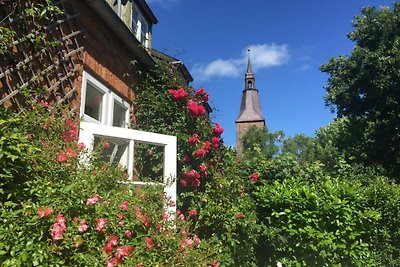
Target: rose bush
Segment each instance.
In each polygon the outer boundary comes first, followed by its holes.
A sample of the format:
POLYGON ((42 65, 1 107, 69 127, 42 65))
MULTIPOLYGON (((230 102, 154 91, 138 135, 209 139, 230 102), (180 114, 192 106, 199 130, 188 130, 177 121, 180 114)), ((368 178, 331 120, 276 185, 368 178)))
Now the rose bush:
POLYGON ((212 266, 216 258, 216 251, 212 250, 209 242, 198 237, 191 229, 192 220, 188 218, 175 220, 175 214, 165 214, 166 205, 176 205, 165 198, 162 187, 147 187, 136 189, 120 183, 127 180, 125 170, 110 165, 96 158, 103 148, 102 144, 96 149, 97 153, 85 156, 90 158, 90 163, 83 163, 78 159, 87 152, 77 141, 79 127, 76 121, 70 119, 65 111, 53 109, 50 113, 43 105, 34 105, 31 109, 18 114, 13 114, 0 109, 0 134, 1 179, 0 252, 0 261, 3 266, 66 266, 114 266, 118 265, 133 266, 212 266))

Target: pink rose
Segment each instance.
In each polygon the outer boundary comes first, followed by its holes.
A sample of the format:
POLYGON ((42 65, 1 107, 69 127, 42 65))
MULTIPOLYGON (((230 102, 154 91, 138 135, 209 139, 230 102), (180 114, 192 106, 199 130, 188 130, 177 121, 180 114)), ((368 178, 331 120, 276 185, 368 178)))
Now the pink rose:
POLYGON ((118 244, 119 237, 118 236, 113 234, 114 235, 112 235, 108 238, 107 243, 111 245, 112 246, 117 246, 118 244))
POLYGON ((128 201, 123 201, 123 203, 118 207, 120 208, 124 211, 128 211, 127 210, 129 206, 129 205, 128 201))
POLYGON ((237 213, 236 216, 237 219, 243 219, 244 217, 245 216, 241 213, 237 213))
POLYGON ((251 181, 257 181, 259 178, 260 177, 256 174, 258 173, 252 173, 250 177, 251 181))
POLYGON ((81 220, 79 224, 79 228, 78 229, 80 233, 82 233, 86 231, 87 231, 88 227, 88 225, 87 225, 85 220, 81 220))
POLYGON ((132 246, 119 246, 115 255, 115 258, 123 260, 125 257, 129 257, 131 256, 134 249, 134 247, 132 246))
POLYGON ((68 160, 66 159, 68 159, 66 154, 62 153, 60 153, 57 157, 57 161, 60 162, 64 162, 68 160))
POLYGON ((130 230, 126 230, 124 233, 126 237, 130 238, 132 236, 132 232, 130 230))
POLYGON ((194 217, 198 215, 198 211, 194 209, 193 209, 189 211, 189 215, 190 217, 194 217))
POLYGON ((42 209, 39 209, 37 212, 40 218, 46 217, 52 214, 53 211, 52 208, 48 207, 46 207, 42 209))
POLYGON ((154 245, 153 241, 151 237, 145 237, 145 240, 147 249, 151 249, 155 246, 154 245))
POLYGON ((188 142, 189 144, 193 144, 193 145, 198 143, 200 142, 199 138, 197 134, 193 134, 193 136, 189 137, 188 138, 188 142))
POLYGON ((213 132, 215 136, 219 136, 223 133, 224 129, 221 127, 220 127, 219 123, 216 123, 214 129, 213 127, 213 132))
POLYGON ((99 198, 99 196, 100 195, 96 194, 91 198, 88 198, 86 201, 86 205, 94 205, 98 202, 99 198))
POLYGON ((67 157, 71 157, 73 158, 77 156, 76 152, 71 148, 69 146, 65 151, 65 153, 67 157))
POLYGON ((105 231, 105 228, 107 224, 107 219, 101 218, 96 218, 97 223, 96 227, 96 231, 97 229, 100 233, 101 232, 105 231))

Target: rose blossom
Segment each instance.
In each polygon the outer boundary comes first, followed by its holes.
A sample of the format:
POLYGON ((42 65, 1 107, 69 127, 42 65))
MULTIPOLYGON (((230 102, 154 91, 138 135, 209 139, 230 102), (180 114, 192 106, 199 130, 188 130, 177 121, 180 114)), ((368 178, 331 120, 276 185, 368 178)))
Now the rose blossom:
POLYGON ((116 235, 114 234, 112 235, 108 238, 107 243, 111 245, 112 246, 117 246, 118 244, 119 237, 116 235))
POLYGON ((51 232, 52 238, 54 241, 62 239, 63 232, 65 231, 66 227, 66 220, 61 213, 59 213, 56 218, 56 222, 53 225, 52 231, 51 232))
POLYGON ((200 142, 199 138, 197 134, 193 134, 193 136, 189 137, 188 138, 188 143, 191 144, 196 144, 200 142))
POLYGON ((37 103, 41 106, 41 107, 46 108, 50 105, 49 104, 47 101, 41 100, 37 103))
POLYGON ((127 211, 129 205, 128 201, 123 201, 123 203, 118 207, 120 208, 124 211, 127 211))
POLYGON ((193 240, 191 239, 185 239, 180 242, 180 247, 183 249, 187 247, 192 247, 193 243, 193 240))
POLYGON ((245 216, 241 213, 237 213, 236 216, 237 219, 243 219, 244 217, 245 216))
POLYGON ((130 238, 132 236, 132 232, 130 230, 126 230, 124 233, 126 237, 130 238))
POLYGON ((198 211, 194 209, 193 209, 189 211, 189 215, 190 217, 194 217, 198 215, 198 211))
POLYGON ((183 160, 185 162, 190 162, 191 161, 191 157, 188 155, 184 155, 183 160))
POLYGON ((62 153, 60 153, 57 157, 57 161, 60 162, 64 162, 68 160, 66 159, 68 159, 66 154, 62 153))
POLYGON ((203 149, 200 149, 196 150, 194 154, 195 156, 200 158, 205 156, 207 152, 205 152, 207 151, 203 149))
POLYGON ((111 244, 109 243, 107 243, 102 249, 106 254, 111 255, 111 254, 113 250, 113 248, 111 244))
POLYGON ((155 246, 154 245, 153 241, 151 237, 145 237, 145 240, 147 249, 151 249, 155 246))
POLYGON ((206 111, 203 105, 200 105, 196 102, 192 100, 189 100, 187 103, 187 108, 190 114, 190 115, 195 116, 201 116, 205 115, 206 111))
POLYGON ((87 225, 85 220, 81 220, 79 224, 79 228, 78 229, 80 233, 86 232, 85 231, 88 229, 88 225, 87 225))
POLYGON ((100 195, 96 194, 91 198, 88 198, 86 201, 86 205, 94 205, 98 202, 99 198, 99 196, 100 195))
POLYGON ((258 177, 257 173, 252 173, 250 177, 251 180, 253 181, 257 181, 259 179, 259 175, 258 177))
POLYGON ((201 241, 201 239, 197 236, 199 235, 194 235, 193 237, 193 241, 196 243, 200 243, 201 241))
POLYGON ((97 223, 96 227, 96 231, 97 229, 100 233, 101 232, 105 231, 105 228, 107 224, 107 219, 101 218, 96 218, 97 223))
POLYGON ((208 170, 207 166, 203 165, 200 165, 199 168, 200 172, 204 173, 207 172, 207 168, 208 170))
POLYGON ((119 246, 115 255, 115 258, 123 260, 125 257, 130 256, 131 256, 134 249, 134 247, 132 246, 119 246))
POLYGON ((201 184, 199 180, 197 178, 195 181, 194 179, 191 183, 192 188, 196 188, 200 186, 201 184))
POLYGON ((42 209, 39 209, 37 212, 40 218, 46 217, 52 214, 53 211, 52 208, 48 207, 46 207, 42 209))
POLYGON ((214 129, 213 127, 213 132, 215 136, 219 136, 223 133, 224 129, 225 128, 220 127, 219 123, 216 123, 214 129))
POLYGON ((118 265, 120 263, 121 263, 122 260, 117 258, 112 258, 111 260, 107 261, 107 267, 114 267, 118 265))
POLYGON ((207 92, 204 90, 206 89, 200 88, 195 91, 195 95, 200 98, 205 102, 207 102, 209 100, 209 96, 207 92))
POLYGON ((178 88, 180 89, 169 89, 168 91, 171 97, 174 101, 180 101, 186 98, 188 95, 187 91, 183 88, 178 88))
POLYGON ((205 141, 203 145, 203 150, 207 151, 205 152, 209 151, 209 150, 211 146, 211 142, 207 141, 205 141))
POLYGON ((180 182, 180 185, 183 187, 187 187, 187 181, 184 179, 183 178, 180 182))
POLYGON ((184 174, 186 179, 190 180, 191 181, 195 179, 198 179, 202 176, 195 170, 193 169, 189 171, 184 174))
POLYGON ((71 148, 69 146, 65 151, 65 153, 67 157, 71 157, 73 158, 77 156, 76 152, 71 148))

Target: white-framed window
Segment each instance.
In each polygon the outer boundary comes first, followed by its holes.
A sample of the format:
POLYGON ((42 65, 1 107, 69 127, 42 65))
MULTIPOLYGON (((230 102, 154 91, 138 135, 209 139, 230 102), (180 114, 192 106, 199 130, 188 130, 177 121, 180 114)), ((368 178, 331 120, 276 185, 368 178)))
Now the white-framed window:
MULTIPOLYGON (((108 160, 112 163, 118 163, 127 170, 129 180, 125 183, 137 186, 145 186, 160 185, 164 187, 164 192, 172 201, 176 202, 176 195, 177 191, 176 184, 177 160, 177 138, 174 136, 122 128, 91 122, 82 121, 80 125, 80 131, 79 142, 83 143, 88 148, 88 152, 91 153, 101 139, 107 140, 111 145, 104 150, 108 160), (160 146, 164 147, 163 178, 161 182, 146 182, 133 180, 134 166, 134 154, 135 142, 160 146)), ((175 212, 175 207, 168 207, 168 210, 171 214, 175 212)))
POLYGON ((129 111, 130 107, 129 103, 110 89, 108 88, 98 80, 88 73, 84 71, 83 73, 82 90, 80 113, 81 118, 85 121, 124 128, 128 128, 130 115, 129 111))
MULTIPOLYGON (((127 183, 136 186, 143 186, 160 185, 164 187, 165 194, 176 203, 176 188, 177 142, 176 137, 160 134, 140 131, 129 129, 129 103, 115 93, 90 74, 84 71, 82 80, 82 90, 80 114, 82 119, 80 126, 79 142, 86 145, 89 155, 99 143, 106 140, 107 144, 102 151, 100 158, 105 161, 111 164, 117 164, 126 169, 129 179, 127 183), (142 143, 163 147, 164 154, 163 171, 163 175, 162 180, 155 182, 133 181, 134 167, 134 156, 135 144, 142 143)), ((168 207, 169 213, 175 212, 175 207, 168 207)))
POLYGON ((149 29, 148 23, 136 5, 133 2, 132 7, 132 18, 131 29, 135 36, 141 43, 143 46, 148 47, 149 29))

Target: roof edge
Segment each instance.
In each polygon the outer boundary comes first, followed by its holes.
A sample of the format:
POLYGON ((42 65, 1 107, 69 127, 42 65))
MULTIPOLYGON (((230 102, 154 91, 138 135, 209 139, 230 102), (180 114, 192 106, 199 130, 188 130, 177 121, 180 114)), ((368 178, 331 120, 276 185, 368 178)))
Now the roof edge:
POLYGON ((125 45, 137 58, 136 59, 141 63, 148 69, 155 65, 155 61, 150 55, 145 48, 143 48, 141 44, 130 30, 120 18, 108 4, 105 0, 85 0, 85 3, 89 5, 102 19, 125 45))
POLYGON ((157 18, 156 17, 152 11, 149 6, 146 2, 147 1, 141 0, 137 0, 138 3, 145 13, 147 17, 151 20, 153 24, 157 24, 158 22, 157 18))

